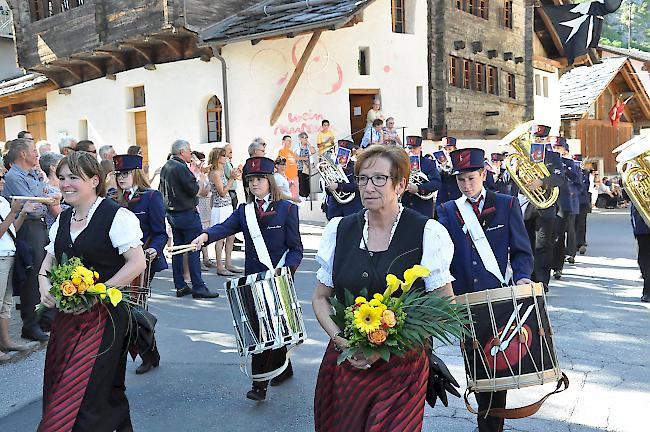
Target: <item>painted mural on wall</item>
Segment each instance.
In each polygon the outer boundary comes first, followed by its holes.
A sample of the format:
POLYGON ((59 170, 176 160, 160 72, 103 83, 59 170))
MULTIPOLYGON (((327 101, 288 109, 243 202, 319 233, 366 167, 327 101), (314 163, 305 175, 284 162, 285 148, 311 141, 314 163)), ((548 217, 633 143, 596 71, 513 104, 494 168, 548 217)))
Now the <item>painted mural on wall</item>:
MULTIPOLYGON (((250 60, 250 71, 251 79, 257 84, 264 87, 276 87, 280 91, 285 87, 302 54, 310 38, 304 37, 298 37, 292 45, 289 54, 278 48, 263 48, 257 51, 250 60)), ((340 64, 333 56, 325 43, 319 41, 305 67, 299 85, 307 88, 316 94, 325 96, 335 94, 343 88, 344 75, 343 70, 340 64)), ((292 135, 304 132, 309 134, 317 133, 321 125, 321 121, 325 118, 323 113, 315 112, 311 109, 306 109, 302 112, 290 112, 280 118, 275 126, 273 131, 274 135, 292 135)))

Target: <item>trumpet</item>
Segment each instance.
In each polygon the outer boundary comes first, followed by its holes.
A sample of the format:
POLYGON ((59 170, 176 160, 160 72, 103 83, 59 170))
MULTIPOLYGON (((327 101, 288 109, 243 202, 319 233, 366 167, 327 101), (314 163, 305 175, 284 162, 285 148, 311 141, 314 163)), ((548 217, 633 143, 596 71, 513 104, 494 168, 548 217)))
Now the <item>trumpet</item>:
MULTIPOLYGON (((409 183, 412 183, 418 186, 429 181, 428 177, 420 171, 411 171, 409 177, 409 183)), ((426 194, 422 194, 418 193, 414 194, 421 199, 426 200, 432 199, 435 194, 435 191, 426 194)))
POLYGON ((534 121, 529 121, 519 126, 500 141, 499 145, 511 145, 517 151, 505 158, 505 166, 511 177, 521 191, 536 208, 541 209, 545 209, 551 207, 555 202, 559 195, 559 187, 554 187, 550 189, 545 187, 541 187, 535 190, 530 190, 527 185, 534 180, 540 180, 550 176, 549 170, 544 163, 531 163, 530 158, 531 142, 532 142, 530 130, 534 121))
POLYGON ((650 226, 650 137, 646 136, 638 136, 615 149, 613 152, 620 152, 616 158, 618 171, 621 176, 625 189, 632 202, 647 225, 650 226))
MULTIPOLYGON (((340 165, 335 164, 332 158, 332 150, 336 144, 331 144, 322 147, 319 151, 319 159, 316 167, 321 176, 326 183, 349 183, 349 180, 347 176, 340 165)), ((342 204, 346 204, 352 201, 355 197, 355 193, 353 192, 331 191, 332 195, 336 201, 342 204)))

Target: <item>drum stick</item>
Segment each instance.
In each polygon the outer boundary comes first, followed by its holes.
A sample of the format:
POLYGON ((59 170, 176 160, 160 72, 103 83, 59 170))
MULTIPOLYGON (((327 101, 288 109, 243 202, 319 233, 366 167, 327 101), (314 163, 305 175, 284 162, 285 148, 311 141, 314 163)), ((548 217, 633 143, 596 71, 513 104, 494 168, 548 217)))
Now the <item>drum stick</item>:
POLYGON ((53 201, 51 197, 40 197, 20 196, 12 196, 11 199, 19 200, 24 201, 30 201, 44 203, 53 201))
POLYGON ((164 249, 170 251, 190 248, 194 248, 196 246, 192 244, 186 244, 184 245, 176 245, 167 247, 164 249))
POLYGON ((171 253, 169 254, 172 256, 180 254, 183 254, 188 252, 192 252, 196 250, 196 247, 193 245, 189 245, 189 246, 183 249, 169 250, 167 251, 171 253))

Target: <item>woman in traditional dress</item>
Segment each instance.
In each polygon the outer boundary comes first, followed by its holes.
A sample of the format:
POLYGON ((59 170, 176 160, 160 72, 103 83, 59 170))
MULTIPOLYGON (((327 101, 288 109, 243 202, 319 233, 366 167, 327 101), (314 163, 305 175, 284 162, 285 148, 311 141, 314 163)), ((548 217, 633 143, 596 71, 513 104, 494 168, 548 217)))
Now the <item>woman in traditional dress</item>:
MULTIPOLYGON (((275 268, 287 266, 294 274, 302 259, 303 249, 299 229, 298 207, 283 198, 273 179, 274 161, 264 157, 252 157, 247 160, 244 169, 245 181, 248 185, 247 204, 241 206, 225 221, 208 229, 193 241, 198 250, 205 244, 242 232, 245 238, 245 275, 250 275, 270 270, 260 258, 250 231, 249 224, 246 214, 246 206, 252 206, 255 210, 255 219, 259 225, 263 241, 260 246, 267 248, 271 263, 275 268)), ((253 381, 252 388, 247 394, 247 398, 257 401, 265 400, 269 378, 272 386, 280 385, 294 374, 288 357, 286 347, 252 354, 252 365, 253 381)), ((256 326, 256 321, 250 324, 256 326)))
POLYGON ((446 230, 439 223, 401 205, 398 201, 409 180, 409 158, 402 148, 391 146, 372 146, 359 155, 355 168, 362 202, 366 210, 352 215, 332 219, 325 228, 316 258, 321 266, 317 273, 318 284, 313 297, 313 307, 318 321, 331 339, 321 364, 316 385, 315 404, 315 431, 396 431, 405 432, 421 430, 429 369, 428 361, 424 350, 414 349, 402 358, 393 355, 388 363, 376 356, 366 358, 360 352, 337 367, 338 352, 349 344, 342 336, 342 331, 331 318, 330 298, 334 296, 343 303, 346 289, 356 296, 366 289, 368 296, 385 291, 387 273, 400 275, 417 263, 430 269, 431 274, 420 282, 427 290, 443 296, 453 296, 449 267, 453 252, 453 244, 446 230))
MULTIPOLYGON (((147 274, 148 280, 141 282, 140 277, 136 277, 136 286, 145 283, 149 286, 154 277, 155 273, 168 268, 167 262, 163 254, 163 249, 168 241, 165 224, 165 209, 162 194, 157 190, 151 188, 143 168, 143 157, 138 155, 116 155, 113 160, 115 167, 115 176, 117 184, 117 201, 136 215, 139 220, 141 229, 143 233, 142 241, 145 254, 151 264, 147 274)), ((160 358, 155 337, 152 336, 151 344, 147 346, 137 346, 137 352, 144 362, 136 369, 136 374, 143 374, 159 366, 160 358)), ((133 293, 137 296, 147 296, 148 292, 140 291, 133 293)))
MULTIPOLYGON (((38 432, 61 432, 70 431, 91 432, 132 431, 129 409, 124 383, 128 339, 127 335, 129 316, 125 301, 115 306, 99 302, 90 311, 75 313, 58 313, 53 323, 45 361, 43 393, 43 413, 38 432)), ((106 187, 99 164, 93 155, 85 152, 75 152, 61 160, 57 168, 57 174, 65 201, 72 207, 62 212, 50 230, 50 242, 46 249, 47 253, 40 270, 39 282, 42 304, 50 308, 55 308, 55 299, 49 292, 52 284, 46 275, 57 261, 61 263, 63 256, 81 258, 85 266, 99 273, 99 281, 110 287, 125 287, 143 271, 146 265, 141 240, 143 236, 138 219, 132 212, 110 199, 104 199, 106 187)))

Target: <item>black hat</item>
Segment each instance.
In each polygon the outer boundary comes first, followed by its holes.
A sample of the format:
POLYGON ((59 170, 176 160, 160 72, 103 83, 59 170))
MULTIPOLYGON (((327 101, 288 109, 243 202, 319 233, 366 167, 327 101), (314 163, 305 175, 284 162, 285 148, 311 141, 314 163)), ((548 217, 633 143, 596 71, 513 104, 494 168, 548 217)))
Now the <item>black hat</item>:
POLYGON ((258 176, 271 175, 274 173, 274 169, 275 163, 272 159, 264 157, 252 157, 247 159, 243 169, 243 173, 244 177, 251 176, 258 176))
POLYGON ((462 172, 476 171, 485 167, 484 157, 485 153, 483 149, 477 148, 465 148, 463 149, 455 150, 450 153, 453 168, 452 175, 458 174, 462 172))
POLYGON ((566 139, 566 138, 558 136, 559 137, 553 137, 551 140, 551 145, 554 146, 561 146, 567 150, 568 152, 569 150, 569 145, 566 139))
POLYGON ((286 165, 287 161, 286 157, 278 156, 275 161, 275 165, 286 165))
POLYGON ((411 148, 417 147, 421 147, 422 143, 422 137, 420 136, 407 136, 406 139, 406 145, 411 148))
POLYGON ((341 139, 342 140, 338 140, 338 144, 339 148, 353 149, 351 148, 353 148, 355 144, 353 141, 349 140, 341 139))
POLYGON ((143 161, 142 156, 138 155, 117 155, 113 157, 114 169, 115 172, 124 172, 133 170, 138 169, 142 169, 143 161))
POLYGON ((540 124, 533 124, 531 128, 531 132, 533 136, 543 138, 548 136, 552 127, 540 124))
POLYGON ((491 161, 495 162, 497 161, 501 161, 505 160, 505 155, 501 153, 492 153, 491 156, 491 161))
POLYGON ((456 147, 456 141, 457 141, 455 137, 443 137, 442 139, 442 143, 444 147, 448 147, 451 146, 456 147))
POLYGON ((576 154, 574 155, 573 156, 573 160, 581 162, 584 160, 584 155, 580 154, 576 154))

